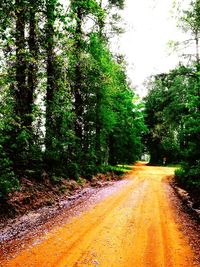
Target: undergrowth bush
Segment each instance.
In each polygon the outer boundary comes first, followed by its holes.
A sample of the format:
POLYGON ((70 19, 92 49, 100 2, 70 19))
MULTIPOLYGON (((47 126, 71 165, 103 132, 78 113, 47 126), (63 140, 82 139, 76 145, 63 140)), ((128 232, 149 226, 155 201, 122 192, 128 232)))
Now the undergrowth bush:
POLYGON ((0 198, 2 198, 6 197, 6 195, 15 189, 18 189, 19 187, 19 181, 15 175, 12 168, 12 163, 11 161, 3 150, 2 146, 0 146, 0 198))
POLYGON ((177 178, 178 183, 182 184, 180 185, 185 185, 185 187, 195 186, 196 187, 200 187, 200 160, 198 160, 191 166, 190 166, 187 164, 183 164, 181 168, 175 171, 175 174, 177 178))

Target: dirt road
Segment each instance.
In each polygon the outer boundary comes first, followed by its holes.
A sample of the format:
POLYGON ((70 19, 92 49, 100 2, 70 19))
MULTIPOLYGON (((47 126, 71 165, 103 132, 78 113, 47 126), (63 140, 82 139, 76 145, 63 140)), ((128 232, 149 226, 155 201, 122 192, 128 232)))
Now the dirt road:
POLYGON ((88 208, 72 218, 68 222, 54 228, 29 248, 22 250, 13 258, 2 263, 2 266, 16 266, 29 267, 33 266, 44 267, 52 266, 59 267, 83 266, 88 267, 92 266, 111 267, 163 267, 180 267, 200 266, 195 259, 196 256, 192 248, 180 222, 182 218, 176 219, 178 211, 176 205, 172 204, 170 199, 172 198, 168 185, 162 182, 166 177, 173 174, 174 168, 160 167, 136 166, 132 172, 128 175, 127 179, 110 189, 104 189, 94 197, 94 203, 90 204, 88 208))

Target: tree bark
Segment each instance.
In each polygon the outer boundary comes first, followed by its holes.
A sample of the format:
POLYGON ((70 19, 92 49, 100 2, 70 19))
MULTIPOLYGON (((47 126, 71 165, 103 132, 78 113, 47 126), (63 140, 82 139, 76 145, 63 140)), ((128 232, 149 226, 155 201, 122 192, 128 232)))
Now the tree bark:
POLYGON ((82 43, 81 45, 82 37, 82 18, 83 20, 82 8, 78 6, 77 9, 77 23, 75 36, 75 55, 76 59, 75 74, 74 94, 75 104, 75 110, 76 118, 75 127, 75 131, 76 137, 80 140, 82 145, 83 137, 83 111, 84 113, 83 104, 82 80, 81 59, 81 55, 82 43))
MULTIPOLYGON (((30 58, 28 68, 28 84, 27 99, 30 104, 29 107, 29 114, 31 115, 33 111, 34 95, 37 85, 37 74, 38 68, 37 64, 38 56, 38 47, 36 31, 36 6, 34 2, 36 2, 34 0, 30 0, 29 19, 29 37, 28 41, 30 58)), ((29 122, 30 126, 32 124, 33 120, 32 116, 29 116, 29 122)))
POLYGON ((55 62, 54 41, 54 30, 55 14, 54 16, 55 8, 55 1, 51 0, 47 0, 47 30, 46 35, 47 41, 47 80, 46 101, 46 137, 45 139, 46 151, 48 151, 52 149, 53 122, 53 104, 54 96, 56 89, 56 80, 55 76, 56 72, 55 67, 55 62))
POLYGON ((26 47, 25 34, 25 5, 23 0, 16 0, 15 4, 16 6, 16 35, 15 39, 16 45, 16 78, 15 99, 15 112, 17 116, 20 121, 22 126, 30 126, 30 122, 28 118, 29 116, 29 107, 30 103, 27 100, 27 93, 26 74, 26 70, 27 68, 25 51, 26 47))
MULTIPOLYGON (((100 90, 102 89, 99 86, 96 91, 96 137, 95 144, 96 148, 97 160, 96 164, 99 165, 101 165, 102 161, 101 148, 101 127, 102 129, 101 122, 100 114, 101 110, 101 99, 102 99, 100 90)), ((99 35, 101 40, 103 41, 103 34, 104 22, 102 18, 101 17, 98 21, 99 29, 99 35)), ((100 1, 100 5, 99 3, 100 8, 102 8, 102 1, 100 1)))
POLYGON ((199 43, 198 34, 198 30, 196 30, 195 33, 195 37, 196 51, 196 62, 198 66, 199 63, 199 43))

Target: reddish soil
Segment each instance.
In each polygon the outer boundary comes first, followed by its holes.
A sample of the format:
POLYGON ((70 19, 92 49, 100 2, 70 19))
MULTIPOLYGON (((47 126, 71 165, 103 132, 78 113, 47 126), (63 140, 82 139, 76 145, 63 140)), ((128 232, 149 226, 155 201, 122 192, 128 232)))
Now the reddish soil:
POLYGON ((25 267, 36 266, 40 267, 57 266, 74 266, 131 267, 135 266, 140 267, 158 267, 162 266, 171 267, 183 267, 200 266, 200 245, 199 226, 183 211, 181 202, 174 192, 169 183, 175 168, 142 166, 141 164, 133 168, 135 169, 127 176, 125 180, 117 182, 113 185, 105 188, 99 189, 87 196, 81 201, 67 208, 61 209, 60 213, 48 220, 48 222, 22 236, 16 235, 15 239, 10 240, 5 238, 1 241, 2 254, 0 258, 0 266, 8 267, 21 266, 25 267))

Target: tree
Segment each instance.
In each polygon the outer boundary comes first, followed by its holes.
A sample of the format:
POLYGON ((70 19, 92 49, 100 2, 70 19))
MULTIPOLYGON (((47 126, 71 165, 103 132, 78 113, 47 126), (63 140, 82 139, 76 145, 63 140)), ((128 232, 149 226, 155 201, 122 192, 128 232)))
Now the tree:
POLYGON ((47 78, 46 99, 46 126, 45 147, 48 154, 53 148, 53 144, 52 143, 55 124, 53 111, 54 103, 53 105, 55 93, 57 89, 56 80, 57 76, 56 75, 56 57, 54 49, 55 49, 55 35, 54 26, 56 17, 55 15, 55 11, 57 0, 47 0, 46 3, 46 39, 47 67, 47 78))
POLYGON ((196 61, 195 64, 190 66, 191 67, 180 66, 166 74, 157 75, 151 84, 149 93, 146 99, 146 123, 149 129, 146 140, 148 148, 152 157, 150 162, 153 164, 161 164, 163 156, 166 156, 168 163, 173 162, 183 162, 183 167, 181 177, 185 184, 193 183, 194 181, 198 183, 197 175, 199 168, 199 160, 200 156, 199 151, 200 139, 199 132, 200 134, 199 124, 200 120, 199 111, 199 74, 196 69, 196 61))
POLYGON ((3 0, 0 4, 0 44, 1 48, 0 81, 1 88, 0 97, 0 149, 1 153, 0 162, 1 166, 0 171, 0 195, 5 196, 17 187, 22 176, 31 179, 42 180, 41 173, 45 170, 50 178, 55 177, 77 178, 81 176, 89 178, 94 174, 107 168, 108 163, 112 164, 132 162, 138 158, 142 150, 141 135, 145 128, 141 108, 136 104, 135 95, 126 79, 125 63, 120 61, 109 49, 109 31, 118 32, 115 22, 111 22, 112 17, 116 18, 119 8, 123 8, 124 1, 78 0, 69 1, 69 5, 66 9, 56 0, 8 0, 3 0))

